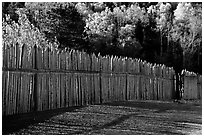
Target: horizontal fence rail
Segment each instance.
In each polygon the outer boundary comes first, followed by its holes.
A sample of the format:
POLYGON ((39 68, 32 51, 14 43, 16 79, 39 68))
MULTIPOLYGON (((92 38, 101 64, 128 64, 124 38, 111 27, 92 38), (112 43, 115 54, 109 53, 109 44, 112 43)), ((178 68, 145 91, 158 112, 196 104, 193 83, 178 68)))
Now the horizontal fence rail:
POLYGON ((114 101, 135 100, 166 100, 171 99, 175 96, 174 89, 174 79, 173 81, 174 72, 173 68, 170 68, 163 65, 151 64, 147 62, 137 59, 109 56, 103 57, 99 55, 90 54, 73 50, 69 51, 61 51, 45 49, 37 47, 20 47, 16 45, 12 47, 4 47, 3 52, 2 85, 3 89, 2 96, 3 115, 9 115, 60 108, 75 106, 83 106, 91 104, 97 104, 114 101))

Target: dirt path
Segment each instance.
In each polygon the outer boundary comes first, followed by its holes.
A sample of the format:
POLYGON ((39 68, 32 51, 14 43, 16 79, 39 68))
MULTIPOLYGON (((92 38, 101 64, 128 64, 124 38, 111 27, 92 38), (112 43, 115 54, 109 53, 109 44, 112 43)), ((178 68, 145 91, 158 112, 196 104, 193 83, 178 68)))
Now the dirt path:
POLYGON ((125 102, 118 102, 108 103, 101 105, 92 105, 84 107, 80 107, 68 109, 61 109, 57 110, 38 113, 15 117, 9 117, 3 118, 3 134, 68 134, 82 134, 84 135, 89 134, 94 135, 92 134, 100 135, 104 134, 108 135, 115 134, 113 135, 124 134, 140 134, 144 135, 167 134, 172 135, 177 134, 181 135, 186 134, 202 134, 202 107, 201 103, 190 103, 180 104, 171 102, 147 101, 127 101, 125 102))

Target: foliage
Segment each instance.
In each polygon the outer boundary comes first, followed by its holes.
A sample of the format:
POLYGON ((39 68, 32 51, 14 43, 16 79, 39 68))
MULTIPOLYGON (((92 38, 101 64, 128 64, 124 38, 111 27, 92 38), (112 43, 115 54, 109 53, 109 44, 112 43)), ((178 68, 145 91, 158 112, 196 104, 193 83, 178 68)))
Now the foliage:
POLYGON ((179 3, 176 10, 174 12, 174 17, 175 15, 174 22, 172 32, 171 34, 173 41, 178 41, 180 44, 183 50, 183 57, 184 61, 183 62, 184 68, 186 68, 189 70, 198 72, 198 70, 199 66, 201 71, 201 60, 202 46, 201 48, 202 42, 202 9, 199 5, 195 7, 193 7, 191 3, 179 3))
POLYGON ((15 21, 11 20, 9 15, 5 15, 6 18, 4 20, 3 18, 2 27, 3 47, 5 48, 9 48, 10 46, 14 46, 18 45, 21 47, 25 46, 30 47, 39 46, 43 48, 48 48, 52 49, 54 48, 58 48, 58 43, 56 42, 52 43, 52 44, 46 40, 46 36, 42 33, 40 32, 38 28, 31 24, 26 15, 27 11, 28 10, 23 9, 19 9, 15 12, 19 16, 17 24, 15 21))
POLYGON ((38 3, 34 2, 29 2, 25 4, 26 8, 29 9, 29 15, 31 18, 31 22, 40 29, 41 32, 45 33, 46 37, 50 39, 52 42, 56 38, 60 43, 60 48, 69 47, 75 48, 79 48, 85 43, 83 37, 83 33, 85 24, 80 15, 77 11, 74 4, 73 3, 47 2, 38 3))

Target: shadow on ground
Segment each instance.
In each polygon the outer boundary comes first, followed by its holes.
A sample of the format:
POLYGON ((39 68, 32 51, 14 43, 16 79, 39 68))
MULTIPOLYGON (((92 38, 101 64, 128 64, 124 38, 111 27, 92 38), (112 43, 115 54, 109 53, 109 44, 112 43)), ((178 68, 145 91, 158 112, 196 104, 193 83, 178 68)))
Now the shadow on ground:
POLYGON ((33 124, 42 122, 52 117, 66 112, 70 112, 76 109, 83 108, 81 107, 72 107, 70 108, 63 108, 51 110, 43 111, 39 112, 35 112, 22 114, 6 116, 2 117, 2 133, 3 135, 10 134, 10 133, 18 131, 20 129, 25 128, 30 125, 33 124))
POLYGON ((22 117, 22 116, 16 119, 11 119, 7 120, 3 119, 3 129, 5 129, 3 134, 31 134, 40 135, 38 134, 47 135, 73 135, 81 134, 86 135, 129 135, 158 135, 172 135, 201 134, 202 128, 202 103, 179 103, 156 101, 121 101, 119 102, 115 102, 107 103, 100 105, 92 105, 88 106, 69 109, 64 109, 52 111, 43 112, 30 115, 25 115, 26 118, 22 117), (5 130, 13 126, 13 128, 22 127, 14 131, 5 130), (19 126, 18 122, 22 123, 27 126, 19 126), (12 122, 8 124, 9 120, 12 122), (10 124, 13 122, 15 124, 10 124), (26 122, 29 124, 25 124, 26 122))
POLYGON ((157 101, 153 101, 149 100, 151 101, 126 101, 114 102, 106 103, 103 105, 117 106, 121 106, 137 108, 150 109, 157 109, 159 113, 160 112, 164 112, 168 110, 186 111, 201 111, 202 103, 201 101, 197 102, 193 103, 195 102, 189 102, 183 103, 173 102, 157 101))

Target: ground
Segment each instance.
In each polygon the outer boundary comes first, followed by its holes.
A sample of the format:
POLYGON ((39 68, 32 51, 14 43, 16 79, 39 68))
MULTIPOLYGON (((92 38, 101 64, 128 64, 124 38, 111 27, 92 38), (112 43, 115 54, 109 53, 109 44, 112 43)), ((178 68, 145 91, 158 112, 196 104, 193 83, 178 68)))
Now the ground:
POLYGON ((2 127, 3 134, 37 134, 35 135, 44 134, 48 135, 59 134, 80 134, 85 135, 89 134, 94 135, 125 135, 123 134, 130 135, 128 134, 137 135, 176 135, 186 135, 191 134, 198 135, 196 134, 202 135, 202 105, 201 101, 195 102, 181 102, 181 103, 170 101, 124 101, 122 102, 115 102, 107 103, 100 105, 91 105, 83 107, 76 107, 59 109, 50 111, 38 112, 13 116, 3 117, 2 121, 3 123, 3 129, 2 127))

